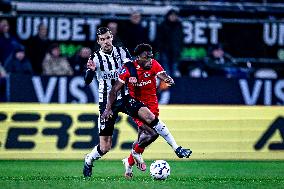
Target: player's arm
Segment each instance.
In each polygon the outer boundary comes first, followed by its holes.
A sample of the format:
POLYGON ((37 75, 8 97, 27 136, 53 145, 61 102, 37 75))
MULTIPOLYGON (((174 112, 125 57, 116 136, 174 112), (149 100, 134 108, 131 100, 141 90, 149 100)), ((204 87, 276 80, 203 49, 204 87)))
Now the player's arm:
POLYGON ((111 109, 111 108, 117 97, 117 92, 123 87, 124 83, 120 82, 122 81, 117 80, 114 85, 111 89, 109 93, 108 100, 108 104, 107 102, 106 108, 104 112, 101 117, 102 120, 108 120, 111 116, 112 118, 113 113, 111 109))
POLYGON ((157 77, 162 80, 169 86, 171 86, 175 84, 173 79, 164 71, 159 73, 158 72, 157 77))
POLYGON ((91 55, 86 65, 87 69, 85 73, 84 80, 85 80, 85 84, 88 85, 91 83, 94 77, 96 68, 96 64, 93 62, 94 56, 95 55, 91 55))

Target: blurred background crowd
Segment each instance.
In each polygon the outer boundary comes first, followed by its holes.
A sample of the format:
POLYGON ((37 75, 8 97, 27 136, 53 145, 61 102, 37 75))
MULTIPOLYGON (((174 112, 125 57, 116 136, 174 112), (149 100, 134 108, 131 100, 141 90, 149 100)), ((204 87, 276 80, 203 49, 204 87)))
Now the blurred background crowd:
MULTIPOLYGON (((284 77, 284 25, 283 21, 284 9, 284 0, 241 0, 183 1, 145 0, 141 1, 127 0, 112 1, 92 0, 86 0, 79 3, 75 1, 51 0, 47 1, 39 0, 35 1, 29 0, 0 0, 0 77, 4 78, 12 74, 19 74, 49 76, 70 76, 83 75, 86 63, 91 53, 98 49, 92 29, 105 26, 111 30, 114 36, 114 45, 127 47, 131 54, 138 43, 150 43, 154 49, 155 57, 163 66, 168 73, 174 77, 206 78, 211 77, 236 78, 261 78, 278 79, 284 77), (86 21, 74 20, 75 17, 82 18, 86 21), (58 6, 57 10, 53 10, 52 5, 58 6), (67 22, 64 17, 72 21, 67 22), (27 34, 30 27, 31 33, 27 34), (70 31, 65 28, 71 27, 70 31)), ((4 82, 0 80, 2 91, 5 86, 4 82)))

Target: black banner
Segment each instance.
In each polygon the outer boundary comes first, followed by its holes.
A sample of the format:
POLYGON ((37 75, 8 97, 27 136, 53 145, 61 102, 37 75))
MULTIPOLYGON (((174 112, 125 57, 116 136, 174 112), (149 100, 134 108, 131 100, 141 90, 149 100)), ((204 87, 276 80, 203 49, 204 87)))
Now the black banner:
MULTIPOLYGON (((183 57, 190 57, 197 58, 206 55, 207 50, 210 45, 220 43, 224 45, 225 50, 233 56, 242 58, 246 57, 255 58, 279 58, 283 56, 284 52, 284 22, 267 20, 239 19, 208 19, 204 18, 190 19, 187 17, 181 17, 184 35, 184 49, 182 53, 183 57)), ((11 32, 15 34, 25 45, 31 37, 37 33, 38 25, 43 21, 48 27, 48 38, 52 41, 59 42, 65 55, 71 56, 72 51, 74 55, 77 45, 91 44, 95 44, 95 32, 98 27, 106 23, 109 19, 102 18, 99 16, 78 17, 80 16, 59 16, 52 14, 45 17, 34 14, 34 15, 19 16, 15 18, 10 18, 11 28, 11 32)), ((149 41, 154 42, 158 34, 157 28, 162 19, 161 17, 153 18, 145 18, 142 23, 148 30, 149 41)), ((121 17, 116 17, 116 22, 123 25, 126 20, 121 17)))

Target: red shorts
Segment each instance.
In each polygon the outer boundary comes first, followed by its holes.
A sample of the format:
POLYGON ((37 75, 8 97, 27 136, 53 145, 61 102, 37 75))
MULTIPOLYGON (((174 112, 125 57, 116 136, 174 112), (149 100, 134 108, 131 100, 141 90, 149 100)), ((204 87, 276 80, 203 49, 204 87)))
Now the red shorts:
MULTIPOLYGON (((159 112, 158 103, 152 103, 146 102, 148 103, 144 103, 149 110, 157 117, 159 116, 159 112)), ((136 123, 138 127, 142 126, 144 123, 141 119, 137 118, 132 118, 135 123, 136 123)))

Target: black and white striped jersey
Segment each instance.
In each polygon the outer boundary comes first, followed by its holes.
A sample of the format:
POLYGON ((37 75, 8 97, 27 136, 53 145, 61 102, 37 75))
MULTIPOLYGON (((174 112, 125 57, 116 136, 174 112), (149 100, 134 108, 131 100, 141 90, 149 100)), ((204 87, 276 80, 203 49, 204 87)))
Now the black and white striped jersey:
MULTIPOLYGON (((113 46, 113 50, 110 54, 106 53, 104 53, 101 49, 95 52, 92 57, 93 62, 96 64, 96 76, 99 83, 99 102, 107 103, 107 98, 110 91, 116 80, 117 80, 124 61, 128 60, 126 59, 131 59, 131 56, 128 51, 125 47, 119 47, 113 46)), ((119 92, 121 93, 117 95, 119 100, 123 94, 128 94, 128 91, 125 85, 124 88, 119 92)))

